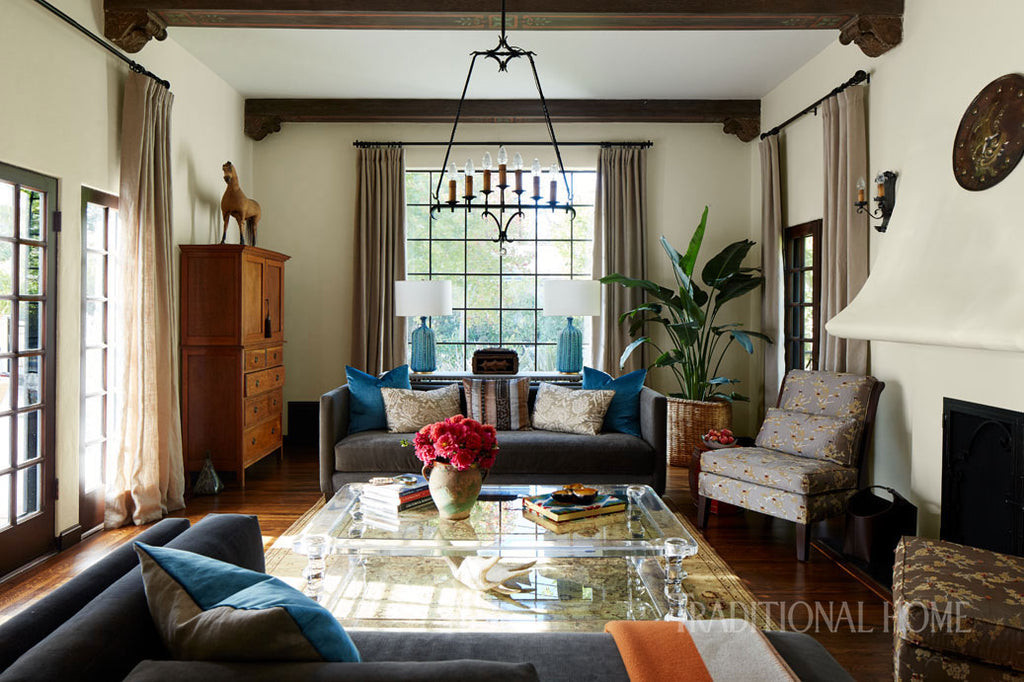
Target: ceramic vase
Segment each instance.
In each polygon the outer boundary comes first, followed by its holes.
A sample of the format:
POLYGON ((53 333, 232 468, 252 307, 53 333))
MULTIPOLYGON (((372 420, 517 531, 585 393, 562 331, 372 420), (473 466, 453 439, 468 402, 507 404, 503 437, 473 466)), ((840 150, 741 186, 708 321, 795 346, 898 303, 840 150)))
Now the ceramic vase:
POLYGON ((461 471, 445 463, 436 463, 423 467, 423 476, 428 479, 431 497, 442 519, 456 521, 468 518, 473 507, 477 501, 486 472, 475 466, 461 471))

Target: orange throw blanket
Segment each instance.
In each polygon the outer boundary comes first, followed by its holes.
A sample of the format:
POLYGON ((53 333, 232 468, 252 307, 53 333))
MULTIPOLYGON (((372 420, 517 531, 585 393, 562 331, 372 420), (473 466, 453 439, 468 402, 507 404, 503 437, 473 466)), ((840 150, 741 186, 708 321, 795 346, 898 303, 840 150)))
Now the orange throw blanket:
POLYGON ((605 631, 612 634, 631 682, 660 682, 672 680, 686 680, 690 682, 713 682, 711 677, 690 634, 682 623, 657 621, 614 621, 606 624, 605 631))

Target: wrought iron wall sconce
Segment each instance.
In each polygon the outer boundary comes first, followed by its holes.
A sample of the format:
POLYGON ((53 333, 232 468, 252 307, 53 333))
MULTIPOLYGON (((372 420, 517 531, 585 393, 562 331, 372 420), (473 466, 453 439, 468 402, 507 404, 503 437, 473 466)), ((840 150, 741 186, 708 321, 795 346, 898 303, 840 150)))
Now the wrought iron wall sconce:
POLYGON ((865 181, 862 177, 857 184, 857 200, 854 204, 857 208, 857 213, 866 213, 869 217, 882 220, 881 224, 875 226, 876 230, 883 233, 887 231, 888 224, 895 205, 895 187, 897 175, 894 171, 882 171, 876 176, 875 181, 877 191, 873 201, 877 204, 877 210, 868 209, 868 202, 866 198, 866 186, 865 181))

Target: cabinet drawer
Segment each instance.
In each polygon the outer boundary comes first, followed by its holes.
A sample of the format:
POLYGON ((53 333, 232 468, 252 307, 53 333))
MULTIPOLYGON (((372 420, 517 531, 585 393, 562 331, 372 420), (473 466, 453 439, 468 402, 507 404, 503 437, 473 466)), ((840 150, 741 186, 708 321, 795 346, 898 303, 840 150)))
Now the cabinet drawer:
POLYGON ((278 390, 273 392, 245 399, 244 416, 244 426, 247 428, 252 425, 268 419, 272 417, 279 417, 282 412, 282 391, 278 390))
POLYGON ((245 350, 244 370, 247 372, 267 368, 267 356, 265 348, 255 350, 245 350))
POLYGON ((266 349, 266 367, 274 367, 283 365, 283 346, 274 346, 266 349))
POLYGON ((248 373, 245 377, 245 395, 249 396, 261 394, 282 387, 285 379, 285 372, 283 367, 279 367, 270 369, 248 373))
POLYGON ((246 464, 262 456, 267 452, 280 446, 282 441, 281 430, 281 420, 279 416, 273 419, 244 430, 243 435, 243 460, 246 464))

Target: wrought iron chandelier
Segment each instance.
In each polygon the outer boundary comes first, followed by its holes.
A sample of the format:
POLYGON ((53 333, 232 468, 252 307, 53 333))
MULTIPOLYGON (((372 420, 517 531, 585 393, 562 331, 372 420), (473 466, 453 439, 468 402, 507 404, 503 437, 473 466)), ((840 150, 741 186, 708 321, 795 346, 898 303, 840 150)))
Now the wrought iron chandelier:
POLYGON ((510 44, 507 39, 505 0, 501 2, 501 31, 497 46, 489 50, 473 52, 467 76, 457 109, 437 184, 432 198, 431 213, 435 214, 446 208, 453 212, 458 208, 470 214, 479 209, 480 215, 494 221, 498 235, 493 239, 505 254, 505 244, 515 241, 509 236, 509 227, 516 218, 526 218, 524 210, 533 210, 536 215, 541 209, 565 211, 573 221, 576 214, 572 204, 572 194, 534 59, 535 53, 510 44), (515 59, 526 58, 530 65, 555 159, 546 174, 542 172, 540 159, 534 159, 530 171, 532 178, 532 194, 525 197, 523 160, 520 153, 514 153, 510 170, 507 150, 502 144, 497 151, 497 183, 492 183, 492 158, 489 151, 484 154, 482 160, 482 182, 479 190, 482 200, 474 192, 476 172, 472 159, 468 159, 463 169, 463 194, 458 194, 458 171, 451 155, 461 114, 476 63, 478 57, 492 59, 497 63, 499 72, 507 72, 509 63, 515 59), (559 177, 564 187, 565 202, 559 202, 559 177), (447 200, 442 202, 442 189, 447 182, 447 200), (497 192, 497 200, 492 204, 490 196, 497 192), (547 195, 542 194, 542 187, 547 189, 547 195), (510 173, 514 182, 509 183, 510 173))

